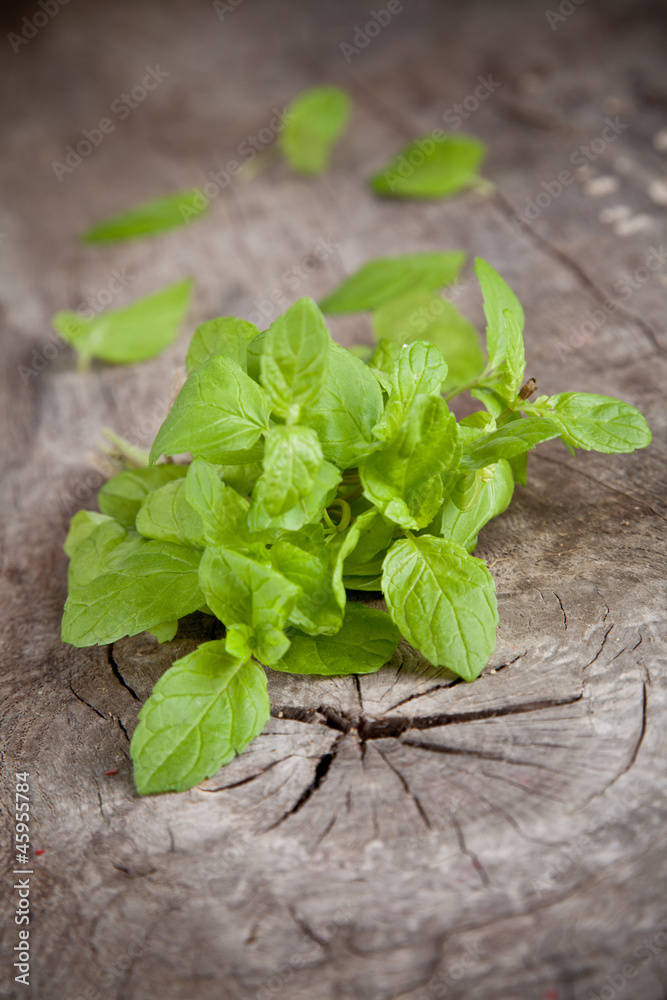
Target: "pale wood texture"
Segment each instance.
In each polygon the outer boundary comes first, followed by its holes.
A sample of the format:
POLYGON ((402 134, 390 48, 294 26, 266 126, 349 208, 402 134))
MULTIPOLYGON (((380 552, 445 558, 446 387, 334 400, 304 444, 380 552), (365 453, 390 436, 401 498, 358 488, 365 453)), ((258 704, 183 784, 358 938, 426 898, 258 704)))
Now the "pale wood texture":
MULTIPOLYGON (((651 255, 665 239, 665 132, 665 11, 662 5, 584 3, 552 29, 540 3, 409 3, 348 65, 340 48, 369 17, 365 5, 248 0, 218 16, 211 3, 125 2, 67 5, 16 55, 6 43, 2 240, 3 283, 2 486, 3 843, 7 873, 1 997, 141 1000, 299 999, 428 1000, 443 996, 473 1000, 584 1000, 591 995, 656 1000, 667 995, 665 730, 665 381, 667 261, 651 255), (501 620, 497 651, 485 675, 474 684, 454 683, 404 649, 377 676, 331 680, 270 676, 274 718, 246 754, 190 793, 139 800, 133 790, 127 744, 141 703, 168 662, 202 638, 197 621, 168 648, 142 636, 106 648, 76 651, 58 641, 67 567, 61 548, 69 516, 81 506, 93 507, 102 476, 94 462, 104 426, 148 444, 178 378, 188 336, 198 321, 220 314, 250 315, 272 292, 319 297, 367 258, 383 254, 456 247, 484 255, 507 277, 526 305, 529 372, 546 392, 578 389, 618 395, 646 411, 657 438, 649 451, 630 456, 569 455, 561 445, 547 445, 531 460, 529 485, 479 540, 497 581, 501 620), (356 103, 353 123, 324 178, 306 182, 275 163, 248 184, 236 179, 215 197, 209 218, 156 240, 85 248, 75 238, 91 222, 149 197, 206 181, 299 90, 323 80, 348 86, 356 103), (66 348, 32 378, 19 373, 49 341, 49 316, 107 288, 115 269, 132 278, 114 300, 117 305, 192 273, 197 299, 181 339, 158 360, 132 368, 99 367, 79 375, 66 348), (433 128, 489 74, 500 84, 463 125, 491 147, 485 173, 497 187, 492 197, 471 194, 438 203, 380 202, 363 183, 409 137, 433 128), (10 899, 12 784, 16 768, 32 772, 33 891, 32 986, 14 985, 9 969, 16 933, 10 899), (170 75, 60 183, 50 165, 109 113, 112 102, 157 65, 170 75), (616 115, 625 128, 529 226, 512 221, 616 115), (582 339, 568 339, 611 295, 622 304, 582 339), (320 240, 331 248, 312 272, 293 278, 320 240), (640 269, 630 298, 615 283, 640 269)), ((481 303, 468 268, 459 303, 481 325, 481 303)), ((369 337, 365 321, 345 319, 332 324, 341 342, 369 337)))

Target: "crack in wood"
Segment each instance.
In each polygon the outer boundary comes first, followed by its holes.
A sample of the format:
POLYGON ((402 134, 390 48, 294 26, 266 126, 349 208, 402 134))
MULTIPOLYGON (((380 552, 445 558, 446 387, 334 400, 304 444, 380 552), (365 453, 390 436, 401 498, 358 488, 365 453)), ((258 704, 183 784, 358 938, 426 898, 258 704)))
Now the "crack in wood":
POLYGON ((121 673, 117 663, 113 655, 113 643, 107 647, 107 656, 108 662, 111 667, 113 673, 120 685, 126 689, 134 700, 139 701, 139 697, 133 689, 125 680, 121 673))
POLYGON ((610 633, 614 627, 613 623, 605 632, 602 642, 598 651, 593 659, 589 663, 585 665, 583 669, 586 670, 596 662, 603 651, 608 637, 610 633))
POLYGON ((335 741, 327 752, 320 756, 312 779, 292 806, 277 820, 267 828, 266 832, 275 829, 291 816, 297 813, 320 787, 325 780, 338 752, 340 742, 344 739, 345 734, 341 734, 335 741))
POLYGON ((77 700, 86 706, 91 710, 98 716, 105 721, 108 721, 107 717, 98 710, 92 705, 88 702, 79 694, 75 691, 70 680, 68 685, 71 692, 77 700))

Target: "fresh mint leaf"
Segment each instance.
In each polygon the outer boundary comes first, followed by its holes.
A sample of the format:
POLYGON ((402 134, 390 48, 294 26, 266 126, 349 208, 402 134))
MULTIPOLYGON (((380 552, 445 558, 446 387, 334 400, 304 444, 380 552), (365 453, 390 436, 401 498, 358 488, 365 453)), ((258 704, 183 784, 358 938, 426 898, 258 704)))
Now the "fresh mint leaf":
POLYGON ((522 331, 512 311, 507 309, 503 311, 504 325, 505 351, 506 356, 504 364, 500 372, 501 386, 506 399, 510 402, 514 401, 522 384, 526 366, 524 345, 522 331))
POLYGON ((195 459, 189 466, 185 484, 185 496, 189 504, 200 516, 206 543, 211 545, 238 546, 248 542, 248 513, 250 505, 247 499, 226 483, 222 482, 214 466, 202 459, 195 459))
POLYGON ((107 242, 152 236, 183 225, 207 211, 209 203, 199 189, 190 189, 148 201, 130 210, 120 213, 92 226, 80 237, 84 242, 91 243, 107 242))
POLYGON ((543 409, 544 414, 557 427, 563 442, 572 447, 609 453, 627 453, 639 448, 647 447, 652 441, 651 431, 643 415, 634 407, 619 400, 601 395, 584 393, 563 393, 550 398, 543 409))
POLYGON ((269 717, 269 702, 265 672, 257 663, 232 657, 226 649, 224 640, 204 643, 191 653, 175 662, 156 684, 151 696, 141 710, 130 748, 138 792, 143 795, 159 792, 185 790, 211 776, 244 749, 262 730, 269 717))
POLYGON ((418 396, 408 420, 394 439, 385 447, 362 461, 359 466, 359 472, 365 495, 385 517, 405 528, 423 528, 431 521, 443 499, 443 484, 441 475, 454 467, 460 455, 456 419, 440 396, 418 396))
POLYGON ((367 564, 386 550, 391 543, 395 529, 394 523, 388 520, 378 512, 371 509, 370 516, 365 519, 357 529, 358 539, 354 548, 346 558, 344 573, 352 572, 352 567, 367 564))
POLYGON ((475 272, 479 281, 484 301, 484 310, 487 321, 486 335, 489 363, 492 368, 500 368, 506 356, 505 312, 509 310, 522 335, 525 322, 524 312, 518 299, 507 283, 489 263, 478 257, 475 262, 475 272))
POLYGON ((252 531, 297 531, 305 525, 319 521, 322 517, 325 507, 336 497, 337 487, 341 480, 341 475, 337 468, 328 461, 323 461, 311 491, 289 510, 273 518, 267 510, 264 500, 265 481, 263 477, 258 480, 253 490, 251 507, 248 517, 248 523, 252 531))
POLYGON ((267 433, 265 442, 264 471, 262 479, 262 502, 271 519, 284 514, 311 494, 317 481, 323 462, 322 448, 315 432, 309 428, 276 426, 267 433))
POLYGON ((321 443, 324 457, 342 470, 353 466, 360 457, 371 452, 376 446, 372 440, 372 429, 381 417, 383 405, 382 391, 377 381, 366 365, 333 342, 330 352, 327 378, 318 401, 312 404, 303 418, 303 423, 315 431, 321 443))
POLYGON ((332 149, 336 142, 347 126, 351 108, 350 98, 343 89, 332 86, 320 86, 308 90, 297 96, 288 107, 283 128, 280 134, 280 147, 283 155, 291 168, 296 172, 307 175, 316 175, 322 173, 328 165, 332 149))
POLYGON ((479 532, 483 526, 506 509, 512 498, 514 487, 514 477, 509 463, 502 459, 494 466, 489 466, 462 477, 464 490, 454 490, 443 506, 431 527, 434 531, 470 552, 474 550, 479 532))
POLYGON ((206 543, 202 519, 198 512, 188 502, 185 488, 186 480, 176 479, 157 489, 144 498, 136 518, 136 530, 146 538, 165 541, 205 549, 206 543))
POLYGON ((507 423, 491 433, 479 437, 467 449, 461 458, 461 470, 473 471, 495 463, 502 458, 507 459, 515 458, 540 443, 559 436, 559 428, 552 420, 539 417, 531 417, 507 423))
POLYGON ((373 176, 370 183, 375 192, 386 197, 435 199, 446 197, 476 185, 478 181, 478 170, 485 156, 486 150, 484 143, 473 137, 458 133, 441 135, 429 134, 416 139, 403 148, 385 167, 373 176))
POLYGON ((245 554, 221 546, 207 549, 202 558, 199 577, 206 603, 227 628, 228 649, 236 655, 253 653, 264 663, 271 665, 281 658, 290 644, 283 631, 300 595, 300 589, 266 562, 260 562, 245 554))
POLYGON ((192 281, 188 279, 172 285, 155 294, 136 301, 123 308, 100 314, 91 319, 85 319, 72 312, 59 312, 52 319, 53 326, 75 349, 82 358, 97 358, 114 364, 126 364, 139 362, 153 357, 162 352, 176 337, 190 305, 192 281))
POLYGON ((68 590, 85 587, 97 577, 114 569, 128 554, 139 546, 143 540, 136 532, 127 529, 112 519, 105 519, 79 543, 71 556, 68 571, 68 590))
POLYGON ((85 540, 99 525, 111 523, 112 518, 104 514, 86 510, 81 510, 72 517, 68 533, 63 548, 67 556, 71 559, 74 555, 77 549, 85 540))
POLYGON ((177 633, 179 624, 178 620, 172 620, 152 627, 149 631, 157 640, 161 644, 172 641, 177 633))
POLYGON ((484 562, 469 555, 463 547, 447 540, 425 535, 396 541, 385 558, 382 581, 383 591, 391 617, 404 637, 435 666, 444 666, 468 681, 473 680, 483 669, 496 645, 496 628, 498 621, 494 582, 484 562))
POLYGON ((425 395, 439 394, 447 375, 447 365, 438 349, 422 340, 404 346, 391 374, 391 391, 382 418, 373 431, 374 436, 380 440, 392 437, 403 422, 418 396, 425 395))
POLYGON ((206 322, 197 327, 191 341, 186 357, 186 368, 189 374, 212 356, 223 355, 235 361, 243 371, 247 373, 247 347, 259 334, 257 327, 248 321, 234 317, 220 317, 206 322))
POLYGON ((386 613, 355 602, 347 602, 344 621, 339 631, 332 635, 321 635, 311 636, 299 631, 290 632, 291 645, 283 659, 274 665, 274 669, 296 674, 340 675, 373 673, 378 670, 391 660, 400 640, 400 633, 386 613))
POLYGON ((426 252, 375 259, 366 263, 319 304, 322 311, 329 314, 374 310, 388 302, 403 295, 420 291, 435 291, 452 284, 457 280, 466 258, 465 252, 461 251, 426 252))
POLYGON ((448 374, 442 385, 443 393, 474 380, 484 370, 485 360, 476 329, 460 312, 455 305, 434 292, 422 291, 409 293, 382 305, 373 314, 372 321, 375 332, 380 339, 379 343, 391 342, 402 345, 421 340, 434 344, 443 356, 448 366, 448 374))
POLYGON ((333 587, 330 565, 330 552, 324 543, 324 532, 321 525, 316 525, 309 534, 305 531, 290 534, 275 543, 271 549, 271 561, 274 568, 293 584, 300 588, 301 593, 290 617, 290 622, 310 634, 332 634, 340 629, 344 611, 340 606, 333 587))
POLYGON ((313 405, 319 400, 327 377, 329 352, 331 340, 321 312, 312 299, 306 297, 299 300, 270 326, 263 341, 260 359, 260 380, 271 402, 274 413, 291 423, 298 421, 303 410, 313 405))
POLYGON ((126 527, 133 527, 142 502, 147 495, 167 483, 186 476, 188 470, 186 466, 167 463, 148 468, 127 470, 118 474, 110 479, 103 485, 98 494, 98 504, 104 515, 114 518, 126 527))
POLYGON ((172 455, 190 451, 195 457, 228 464, 246 464, 260 458, 262 453, 260 438, 269 425, 269 403, 262 389, 230 358, 215 356, 205 362, 188 377, 171 410, 158 432, 151 450, 151 462, 163 454, 172 455))
POLYGON ((201 553, 193 549, 167 542, 148 541, 127 556, 114 571, 97 577, 87 586, 71 591, 65 605, 62 626, 62 640, 78 647, 111 643, 127 635, 133 635, 167 621, 182 617, 204 605, 205 599, 199 587, 197 574, 201 553))

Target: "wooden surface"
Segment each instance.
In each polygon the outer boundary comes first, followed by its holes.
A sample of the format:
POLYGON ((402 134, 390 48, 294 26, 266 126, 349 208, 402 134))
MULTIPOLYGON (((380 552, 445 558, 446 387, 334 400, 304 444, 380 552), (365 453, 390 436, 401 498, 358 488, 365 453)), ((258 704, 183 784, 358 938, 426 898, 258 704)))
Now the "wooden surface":
MULTIPOLYGON (((211 3, 117 1, 67 5, 17 54, 6 44, 2 238, 2 555, 3 905, 1 997, 47 1000, 303 1000, 436 1000, 587 1000, 591 997, 655 1000, 667 996, 666 800, 665 417, 667 259, 649 271, 667 235, 664 185, 667 152, 658 149, 667 109, 664 5, 585 3, 552 29, 541 3, 409 3, 348 65, 340 48, 367 19, 366 5, 246 0, 219 18, 211 3), (270 675, 273 720, 247 753, 192 792, 140 800, 133 791, 127 745, 141 703, 169 660, 194 648, 197 622, 165 648, 144 636, 78 652, 58 641, 67 574, 62 544, 71 513, 95 505, 97 449, 104 426, 148 444, 161 420, 195 323, 218 314, 250 315, 271 292, 319 297, 372 255, 444 248, 481 253, 502 271, 526 305, 528 372, 545 392, 581 390, 615 394, 643 408, 656 434, 651 450, 631 456, 569 455, 559 443, 542 447, 510 509, 482 533, 479 547, 497 580, 501 621, 497 651, 485 675, 474 684, 453 683, 404 649, 376 676, 327 680, 270 675), (159 239, 85 248, 75 238, 89 223, 141 200, 206 181, 299 90, 323 80, 344 84, 355 98, 354 121, 324 178, 305 182, 276 163, 248 184, 236 179, 216 195, 209 218, 159 239), (192 273, 197 297, 183 335, 160 359, 132 368, 75 373, 73 353, 61 349, 39 374, 21 378, 50 338, 49 316, 107 288, 115 269, 128 277, 116 306, 192 273), (489 74, 500 84, 465 123, 491 147, 484 173, 497 187, 491 198, 473 194, 438 203, 380 202, 362 182, 408 139, 434 127, 489 74), (16 769, 32 773, 32 882, 31 987, 13 983, 12 788, 16 769), (170 75, 70 174, 59 183, 50 164, 109 113, 111 103, 157 65, 170 75), (512 220, 615 117, 628 127, 528 226, 512 220), (622 305, 582 338, 570 335, 611 296, 622 305), (312 273, 292 277, 320 240, 331 248, 312 273), (628 299, 616 283, 643 267, 628 299)), ((481 304, 468 268, 458 304, 481 324, 481 304)), ((331 325, 341 342, 368 338, 366 321, 347 318, 331 325)), ((31 7, 6 15, 5 31, 14 31, 31 7)))

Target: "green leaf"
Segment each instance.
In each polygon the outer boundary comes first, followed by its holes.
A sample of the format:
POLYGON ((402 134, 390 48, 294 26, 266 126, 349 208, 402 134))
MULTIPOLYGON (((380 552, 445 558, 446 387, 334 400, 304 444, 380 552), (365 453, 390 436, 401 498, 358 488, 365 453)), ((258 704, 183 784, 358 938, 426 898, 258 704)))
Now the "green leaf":
POLYGON ((185 476, 188 470, 186 466, 168 463, 146 468, 127 470, 113 477, 104 484, 98 494, 98 505, 104 514, 114 518, 126 527, 134 527, 137 515, 142 502, 147 495, 167 483, 185 476))
MULTIPOLYGON (((456 491, 452 493, 437 516, 431 529, 470 552, 475 548, 478 533, 486 523, 504 511, 508 506, 512 498, 514 487, 514 478, 508 461, 501 460, 494 466, 489 466, 462 478, 472 480, 478 488, 474 501, 467 505, 456 491)), ((467 482, 468 490, 471 484, 467 482)))
POLYGON ((232 657, 226 650, 224 640, 203 643, 190 654, 176 661, 155 685, 152 694, 139 713, 139 722, 133 735, 130 750, 134 765, 135 780, 139 794, 185 790, 211 776, 243 750, 262 731, 270 713, 266 676, 259 664, 232 657))
POLYGON ((368 517, 358 525, 358 539, 354 548, 345 561, 345 573, 357 572, 356 566, 369 564, 379 553, 384 552, 391 543, 396 525, 386 519, 377 511, 371 510, 368 517))
POLYGON ((522 307, 514 292, 494 268, 479 256, 475 262, 475 272, 479 281, 484 301, 484 310, 487 321, 486 337, 489 362, 492 368, 498 368, 506 358, 505 312, 510 311, 518 329, 519 335, 523 333, 525 319, 522 307))
POLYGON ((548 398, 544 415, 558 428, 562 441, 571 447, 608 453, 627 453, 639 448, 648 447, 653 437, 644 416, 634 407, 617 399, 596 394, 578 393, 564 393, 548 398))
POLYGON ((336 496, 338 486, 341 480, 341 474, 335 466, 324 460, 315 479, 312 490, 287 512, 271 518, 264 501, 265 483, 263 477, 259 479, 253 491, 251 508, 249 513, 248 522, 252 531, 271 531, 282 530, 297 531, 305 525, 319 521, 322 517, 324 509, 336 496))
POLYGON ((190 305, 192 285, 190 278, 170 286, 157 293, 134 302, 123 308, 100 314, 91 319, 83 319, 74 312, 58 312, 52 319, 53 326, 76 350, 82 357, 91 357, 118 364, 134 363, 154 357, 165 349, 176 337, 190 305))
POLYGON ((155 235, 186 224, 194 218, 201 216, 207 211, 209 203, 200 190, 193 188, 148 201, 132 209, 108 218, 87 230, 80 238, 85 242, 107 242, 155 235))
POLYGON ((487 151, 484 143, 472 137, 457 132, 438 136, 428 134, 411 142, 391 161, 370 180, 371 186, 375 192, 386 197, 437 198, 446 197, 475 185, 478 179, 478 169, 487 151))
POLYGON ((297 96, 287 109, 284 125, 279 138, 281 150, 290 167, 296 172, 307 175, 318 175, 326 169, 334 145, 347 126, 351 108, 350 98, 344 90, 333 86, 322 86, 310 89, 297 96))
POLYGON ((340 629, 344 611, 340 606, 333 586, 330 563, 330 550, 324 545, 324 530, 320 524, 301 532, 289 533, 271 547, 271 561, 274 568, 302 591, 290 616, 291 623, 311 634, 333 634, 340 629))
POLYGON ((423 528, 431 521, 443 499, 443 484, 441 475, 456 466, 460 454, 456 419, 440 396, 419 396, 408 420, 390 444, 362 461, 359 466, 359 472, 365 495, 387 518, 405 528, 423 528))
POLYGON ((390 661, 400 640, 400 633, 386 613, 355 602, 347 602, 343 625, 336 634, 311 636, 298 631, 290 633, 291 645, 283 659, 272 666, 277 670, 298 674, 339 675, 374 673, 390 661))
POLYGON ((472 471, 493 464, 503 458, 508 459, 513 458, 531 449, 540 443, 559 436, 559 428, 552 420, 532 416, 526 419, 521 419, 506 423, 495 431, 477 438, 472 445, 468 446, 461 459, 460 469, 472 471))
POLYGON ((178 479, 168 483, 146 496, 142 502, 136 520, 137 531, 146 538, 171 542, 203 549, 206 545, 203 522, 201 516, 188 502, 185 488, 186 480, 178 479))
POLYGON ((201 552, 168 542, 148 541, 126 557, 115 571, 96 577, 88 586, 72 590, 65 605, 62 624, 62 640, 78 647, 111 643, 127 635, 133 635, 167 621, 182 617, 198 609, 206 602, 198 584, 197 574, 201 552))
POLYGON ((63 547, 67 556, 71 559, 78 548, 93 531, 100 525, 109 523, 113 520, 107 515, 92 511, 81 510, 72 517, 66 539, 63 547))
POLYGON ((267 433, 265 444, 264 469, 262 480, 262 501, 270 517, 274 518, 285 513, 307 497, 315 487, 323 462, 322 448, 315 432, 309 428, 276 426, 267 433))
POLYGON ((373 434, 377 439, 386 439, 393 436, 405 419, 418 396, 425 395, 440 394, 441 387, 447 375, 447 365, 437 348, 423 341, 417 341, 413 344, 404 346, 391 376, 391 391, 381 420, 374 429, 373 434))
POLYGON ((172 455, 190 451, 196 457, 227 464, 246 464, 261 457, 262 449, 259 438, 269 425, 269 404, 261 388, 231 359, 217 355, 205 362, 188 377, 164 423, 159 430, 151 450, 151 462, 163 454, 172 455))
POLYGON ((457 281, 467 255, 462 251, 426 252, 375 259, 366 263, 319 304, 324 313, 342 313, 376 309, 388 302, 403 295, 419 291, 436 291, 457 281))
POLYGON ((447 392, 476 378, 483 370, 485 363, 478 333, 472 324, 464 317, 453 303, 432 292, 422 291, 404 295, 381 306, 371 318, 377 337, 400 345, 420 340, 430 342, 438 348, 448 365, 448 373, 441 390, 447 392))
POLYGON ((514 401, 522 384, 526 366, 524 345, 522 332, 513 314, 509 309, 503 312, 505 327, 505 340, 506 358, 500 374, 502 388, 506 399, 510 402, 514 401))
POLYGON ((185 495, 189 504, 201 517, 206 544, 233 546, 249 542, 248 533, 248 512, 250 506, 248 500, 227 484, 222 482, 214 466, 202 459, 195 459, 189 466, 185 484, 185 495))
POLYGON ((200 569, 200 583, 207 604, 228 629, 228 649, 237 653, 244 648, 253 653, 263 662, 271 664, 281 657, 289 646, 289 641, 282 631, 287 623, 300 595, 300 588, 270 566, 229 548, 219 547, 207 549, 202 559, 200 569))
POLYGON ((376 446, 372 441, 372 429, 381 417, 383 405, 382 391, 377 381, 366 365, 336 344, 332 342, 329 360, 329 370, 323 390, 317 402, 311 406, 303 418, 303 423, 315 431, 321 443, 324 457, 341 469, 352 468, 360 457, 371 452, 376 446))
POLYGON ((263 342, 260 363, 260 380, 270 400, 275 413, 291 422, 298 421, 302 410, 316 403, 320 397, 327 377, 329 352, 331 341, 322 313, 312 299, 305 297, 299 300, 270 325, 263 342))
POLYGON ((172 621, 168 621, 155 626, 148 630, 157 640, 161 644, 172 641, 177 633, 179 623, 177 619, 172 621))
POLYGON ((259 335, 258 327, 247 321, 233 317, 221 317, 206 322, 197 327, 190 343, 185 362, 188 374, 212 356, 223 355, 235 361, 243 371, 247 372, 247 348, 251 341, 259 335))
POLYGON ((68 591, 87 586, 97 577, 114 569, 129 553, 137 548, 144 540, 134 531, 128 532, 125 527, 112 519, 105 518, 104 522, 98 524, 92 532, 83 539, 71 555, 68 570, 68 591))
POLYGON ((434 665, 446 667, 466 680, 471 681, 482 671, 495 647, 498 619, 493 578, 484 562, 469 555, 464 548, 447 540, 425 535, 395 542, 385 559, 382 582, 384 596, 392 618, 404 637, 434 665))

